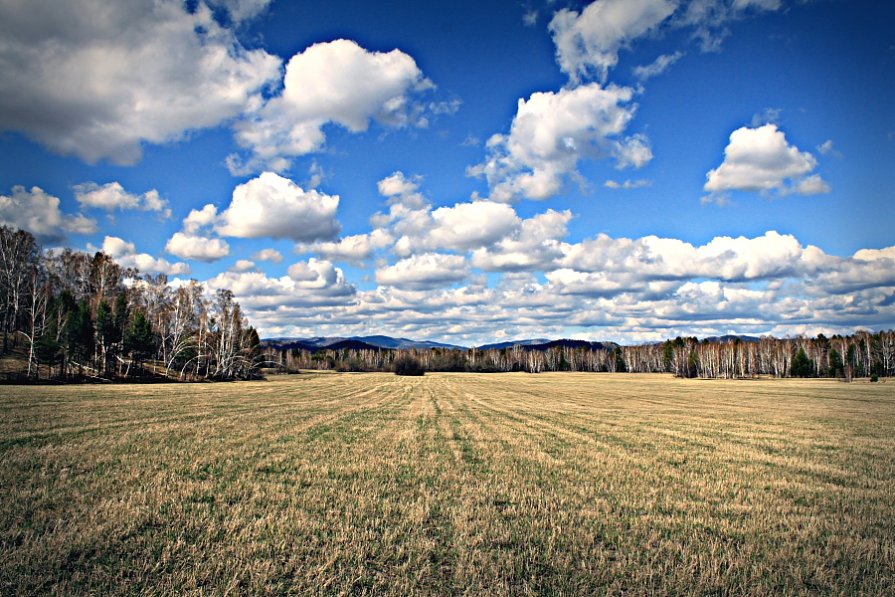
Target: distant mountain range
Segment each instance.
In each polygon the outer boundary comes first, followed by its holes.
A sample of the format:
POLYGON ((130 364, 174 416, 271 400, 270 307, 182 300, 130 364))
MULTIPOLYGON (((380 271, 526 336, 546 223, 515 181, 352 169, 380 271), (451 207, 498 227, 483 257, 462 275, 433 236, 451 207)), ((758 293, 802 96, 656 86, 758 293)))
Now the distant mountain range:
MULTIPOLYGON (((468 347, 431 341, 423 341, 379 335, 367 336, 337 337, 317 337, 305 338, 283 337, 270 338, 263 341, 265 345, 281 350, 302 349, 310 351, 325 349, 337 350, 348 349, 420 349, 439 348, 457 350, 468 350, 468 347)), ((612 349, 618 345, 611 342, 594 342, 568 339, 552 340, 545 338, 534 339, 524 339, 488 344, 476 347, 477 350, 503 349, 519 346, 526 350, 545 350, 556 347, 587 348, 594 350, 603 348, 612 349)))
POLYGON ((333 337, 320 337, 304 338, 282 337, 272 338, 263 340, 264 344, 281 350, 296 349, 302 349, 313 351, 324 349, 340 350, 345 349, 419 349, 438 348, 466 350, 464 346, 428 341, 420 341, 403 338, 397 338, 381 335, 371 336, 333 337))
POLYGON ((612 349, 619 345, 611 342, 595 342, 582 340, 566 339, 553 340, 545 339, 528 339, 526 340, 520 340, 488 344, 477 347, 478 350, 501 349, 519 346, 525 350, 547 350, 551 348, 561 347, 572 348, 587 348, 591 350, 604 349, 612 349))
POLYGON ((538 338, 534 339, 524 339, 487 344, 475 347, 480 350, 499 349, 510 348, 514 346, 528 346, 541 344, 549 342, 550 338, 538 338))
POLYGON ((725 335, 721 336, 707 337, 702 342, 721 343, 731 343, 738 340, 742 342, 751 343, 756 343, 760 341, 760 338, 746 335, 725 335))

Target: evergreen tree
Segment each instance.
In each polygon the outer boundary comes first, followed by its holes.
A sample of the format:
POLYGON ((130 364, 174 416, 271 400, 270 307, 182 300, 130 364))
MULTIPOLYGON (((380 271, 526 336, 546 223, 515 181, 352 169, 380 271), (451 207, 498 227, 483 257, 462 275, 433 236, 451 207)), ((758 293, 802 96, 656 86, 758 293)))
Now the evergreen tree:
POLYGON ((261 348, 260 347, 261 341, 256 329, 250 325, 244 332, 244 339, 243 343, 246 354, 246 362, 249 369, 246 373, 248 376, 252 376, 252 371, 262 358, 261 348))
POLYGON ((82 300, 70 313, 65 328, 65 340, 69 358, 77 360, 80 368, 85 360, 92 359, 94 352, 94 327, 89 306, 86 300, 82 300))
POLYGON ((114 328, 117 332, 118 336, 114 342, 121 342, 123 332, 127 326, 129 315, 127 297, 123 292, 116 297, 114 313, 114 319, 115 323, 114 328))
POLYGON ((813 362, 807 355, 803 347, 799 347, 791 366, 791 373, 793 377, 812 377, 815 371, 813 362))
POLYGON ((674 348, 672 341, 666 340, 663 345, 663 352, 662 361, 665 372, 672 372, 673 368, 674 348))
POLYGON ((687 370, 687 378, 693 378, 697 376, 699 359, 697 353, 695 349, 691 349, 688 359, 687 370))
POLYGON ((141 309, 134 313, 133 319, 125 330, 123 335, 124 351, 132 357, 135 361, 140 362, 153 355, 157 347, 157 342, 153 333, 151 324, 141 309))
POLYGON ((99 337, 98 341, 102 343, 109 341, 109 335, 114 323, 114 318, 110 305, 104 300, 102 300, 97 307, 96 316, 96 330, 99 337))
POLYGON ((830 375, 834 377, 840 377, 844 375, 844 366, 841 354, 836 348, 831 349, 829 354, 830 368, 830 375))
POLYGON ((34 355, 38 366, 37 375, 39 380, 40 376, 39 366, 42 364, 51 367, 58 365, 62 359, 63 354, 61 345, 57 338, 58 335, 55 324, 55 320, 51 317, 49 327, 45 332, 36 339, 34 346, 34 355))
POLYGON ((117 319, 107 301, 102 300, 97 307, 96 320, 96 326, 97 342, 101 359, 101 367, 104 372, 108 367, 109 359, 116 354, 116 347, 121 343, 122 332, 117 319))
POLYGON ((616 346, 614 358, 616 359, 616 372, 627 372, 627 368, 622 348, 616 346))

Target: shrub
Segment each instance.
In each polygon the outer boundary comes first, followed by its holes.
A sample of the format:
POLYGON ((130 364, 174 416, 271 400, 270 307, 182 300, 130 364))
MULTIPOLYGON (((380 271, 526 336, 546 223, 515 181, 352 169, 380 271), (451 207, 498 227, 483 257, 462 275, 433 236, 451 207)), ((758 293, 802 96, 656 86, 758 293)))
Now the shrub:
POLYGON ((396 375, 411 376, 421 376, 425 374, 425 369, 418 359, 409 355, 401 355, 393 362, 393 369, 396 375))
POLYGON ((870 382, 878 382, 879 380, 879 378, 877 374, 872 374, 870 377, 870 382))

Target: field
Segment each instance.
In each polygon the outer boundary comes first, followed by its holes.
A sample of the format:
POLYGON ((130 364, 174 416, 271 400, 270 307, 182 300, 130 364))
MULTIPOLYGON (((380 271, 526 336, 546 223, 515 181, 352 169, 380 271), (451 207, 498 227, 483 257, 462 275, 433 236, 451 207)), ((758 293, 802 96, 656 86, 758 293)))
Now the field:
POLYGON ((658 375, 562 374, 428 374, 420 379, 381 374, 304 374, 233 384, 0 387, 0 594, 528 594, 885 594, 895 585, 895 383, 844 383, 827 380, 701 381, 658 375))

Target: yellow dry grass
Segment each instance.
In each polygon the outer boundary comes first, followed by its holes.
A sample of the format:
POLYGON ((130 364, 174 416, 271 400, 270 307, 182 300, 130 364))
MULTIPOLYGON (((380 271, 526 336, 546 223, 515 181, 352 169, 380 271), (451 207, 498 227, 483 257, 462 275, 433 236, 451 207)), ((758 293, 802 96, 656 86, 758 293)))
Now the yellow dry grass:
POLYGON ((895 582, 895 384, 843 383, 826 380, 700 381, 657 375, 561 374, 430 374, 418 379, 382 374, 309 374, 234 384, 112 386, 0 387, 0 594, 514 594, 885 594, 895 582))

